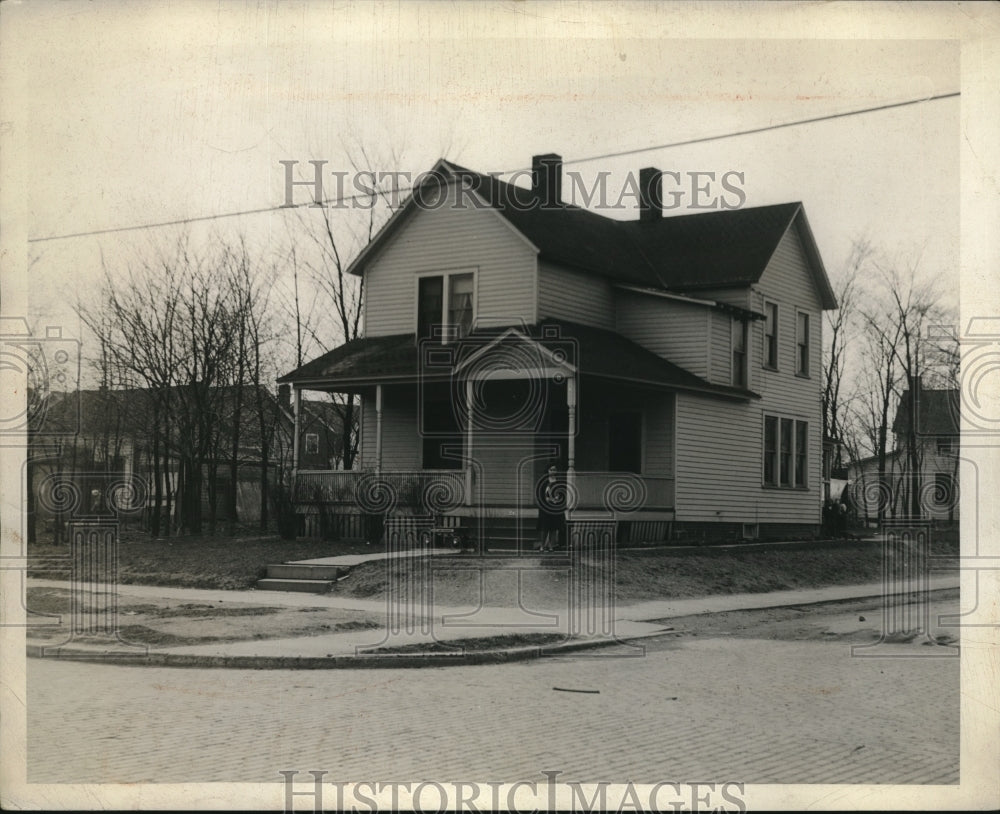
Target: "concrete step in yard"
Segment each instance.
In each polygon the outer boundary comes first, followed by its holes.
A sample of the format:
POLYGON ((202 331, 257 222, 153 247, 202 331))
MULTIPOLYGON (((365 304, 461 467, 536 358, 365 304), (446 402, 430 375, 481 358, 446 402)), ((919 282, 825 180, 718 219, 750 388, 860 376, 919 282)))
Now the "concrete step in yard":
POLYGON ((328 579, 258 579, 257 584, 257 591, 295 591, 308 594, 325 594, 333 583, 328 579))
POLYGON ((350 570, 348 566, 288 563, 268 564, 267 569, 267 578, 274 579, 313 580, 321 580, 332 581, 346 574, 350 570))
POLYGON ((300 564, 294 563, 284 563, 280 564, 268 564, 267 569, 267 577, 256 582, 257 590, 286 591, 317 593, 325 593, 338 578, 347 574, 350 570, 349 566, 300 564))

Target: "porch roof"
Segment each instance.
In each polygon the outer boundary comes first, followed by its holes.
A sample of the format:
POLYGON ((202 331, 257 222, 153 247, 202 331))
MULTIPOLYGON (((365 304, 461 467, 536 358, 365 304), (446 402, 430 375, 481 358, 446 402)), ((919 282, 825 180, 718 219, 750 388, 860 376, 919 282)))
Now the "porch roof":
MULTIPOLYGON (((518 336, 551 350, 565 350, 568 343, 577 358, 568 360, 577 366, 582 375, 665 389, 698 392, 725 398, 745 399, 758 398, 757 394, 747 389, 714 384, 644 348, 615 332, 560 320, 550 319, 532 326, 517 325, 475 330, 455 355, 456 361, 462 361, 462 350, 482 348, 484 344, 508 334, 518 336)), ((443 366, 421 372, 415 335, 411 333, 355 339, 281 377, 278 381, 312 389, 329 390, 355 390, 380 384, 414 383, 419 379, 449 379, 453 368, 443 366)))

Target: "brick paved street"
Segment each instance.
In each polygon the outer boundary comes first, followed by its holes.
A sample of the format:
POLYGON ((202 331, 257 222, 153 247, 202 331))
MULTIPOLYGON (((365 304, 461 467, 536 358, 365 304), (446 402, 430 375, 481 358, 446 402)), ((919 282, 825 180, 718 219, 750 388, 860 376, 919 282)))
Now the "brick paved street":
MULTIPOLYGON (((245 671, 124 667, 33 659, 28 660, 29 782, 254 782, 280 780, 278 770, 326 770, 328 780, 542 780, 541 770, 561 770, 561 781, 657 782, 701 780, 788 783, 954 783, 958 782, 959 666, 957 658, 852 658, 847 641, 775 641, 719 636, 647 640, 644 658, 608 658, 609 651, 506 665, 404 670, 245 671), (553 691, 553 687, 599 690, 598 694, 553 691)), ((920 656, 934 649, 914 644, 889 645, 894 653, 920 656)))

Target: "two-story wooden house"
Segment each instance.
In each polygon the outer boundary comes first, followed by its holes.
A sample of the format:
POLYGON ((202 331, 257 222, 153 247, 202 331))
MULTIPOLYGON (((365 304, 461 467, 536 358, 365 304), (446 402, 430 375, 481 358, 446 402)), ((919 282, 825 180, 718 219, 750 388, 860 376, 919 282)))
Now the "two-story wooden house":
POLYGON ((346 473, 297 470, 300 495, 322 483, 326 499, 345 511, 426 510, 452 517, 513 518, 526 537, 532 535, 539 485, 549 464, 557 465, 568 500, 567 517, 615 517, 623 539, 775 536, 813 532, 820 525, 822 434, 820 407, 821 314, 837 305, 801 203, 664 217, 659 171, 642 169, 640 218, 620 221, 562 202, 560 157, 536 156, 530 190, 441 161, 349 268, 365 285, 364 335, 284 375, 299 402, 301 390, 352 392, 362 397, 362 471, 346 473))
POLYGON ((881 478, 878 457, 868 457, 851 463, 849 467, 850 498, 859 518, 866 522, 876 522, 880 517, 893 519, 900 518, 954 522, 960 517, 960 394, 958 389, 928 389, 917 378, 914 388, 901 392, 892 426, 893 446, 887 453, 881 478), (916 409, 916 423, 911 420, 911 409, 916 409))

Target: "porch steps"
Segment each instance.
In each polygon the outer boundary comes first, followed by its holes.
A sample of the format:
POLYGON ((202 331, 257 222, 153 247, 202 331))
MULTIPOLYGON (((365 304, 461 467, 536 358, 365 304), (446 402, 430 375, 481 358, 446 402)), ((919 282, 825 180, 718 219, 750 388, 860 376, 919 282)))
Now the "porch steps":
POLYGON ((257 590, 288 591, 314 593, 325 593, 338 578, 349 573, 349 566, 327 565, 315 565, 291 563, 267 564, 267 576, 257 581, 256 586, 257 590))
MULTIPOLYGON (((516 517, 504 516, 500 517, 487 517, 482 520, 482 532, 487 548, 510 549, 517 549, 518 541, 518 521, 516 517)), ((523 544, 530 547, 534 544, 535 532, 535 522, 531 519, 525 519, 520 522, 522 526, 523 544)), ((476 528, 473 533, 478 533, 480 529, 476 528)))

